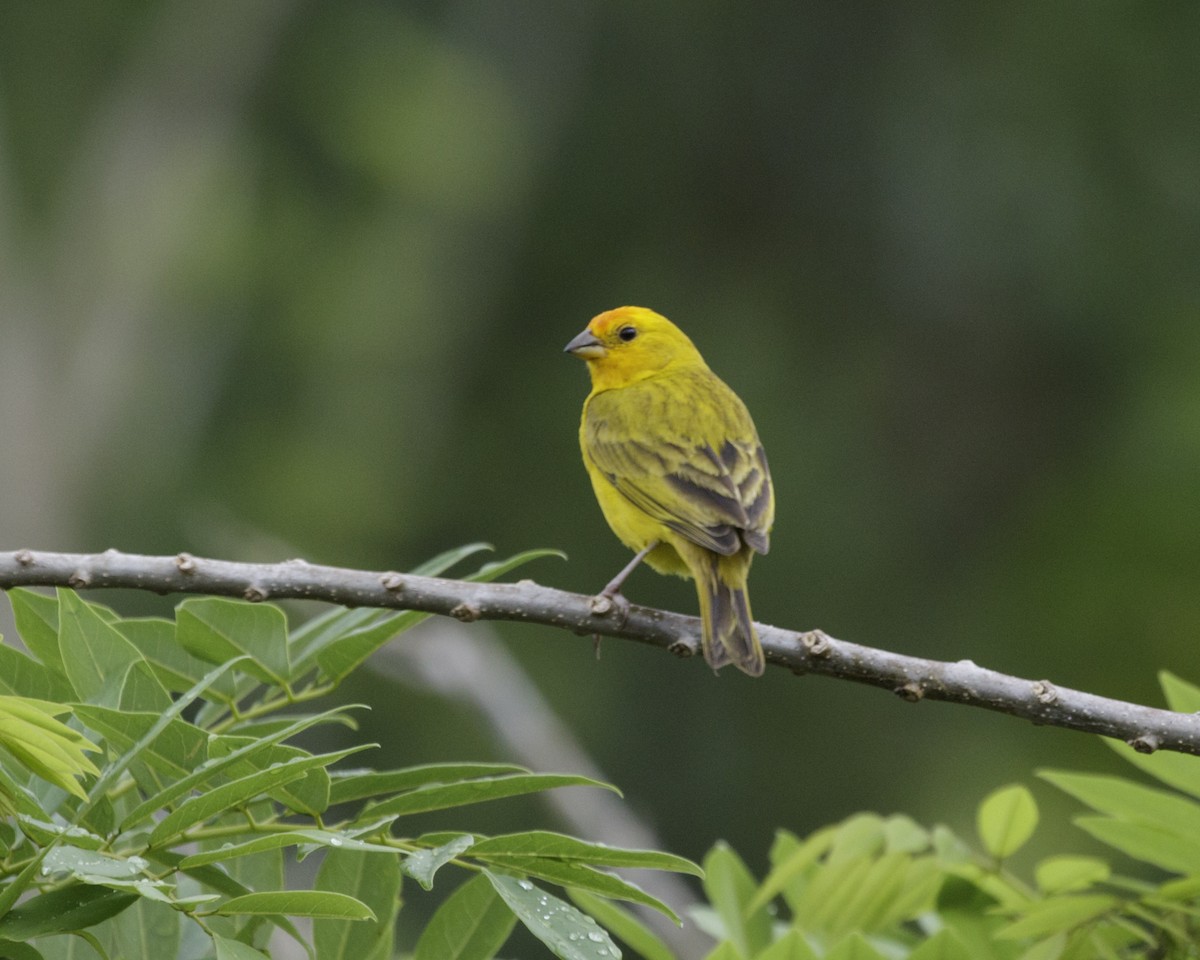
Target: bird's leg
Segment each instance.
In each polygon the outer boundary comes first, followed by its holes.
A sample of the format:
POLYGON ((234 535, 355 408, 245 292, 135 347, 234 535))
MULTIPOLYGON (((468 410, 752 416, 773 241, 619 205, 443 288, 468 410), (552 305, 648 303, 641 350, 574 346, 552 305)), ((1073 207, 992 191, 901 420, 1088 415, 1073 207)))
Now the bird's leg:
POLYGON ((606 586, 599 595, 612 600, 620 595, 621 588, 626 580, 633 571, 645 558, 649 553, 659 545, 658 540, 652 542, 636 554, 633 558, 606 586))
MULTIPOLYGON (((592 601, 592 612, 596 615, 605 615, 615 608, 623 622, 628 613, 629 602, 621 593, 621 588, 628 577, 649 553, 659 545, 659 541, 653 541, 635 555, 633 559, 616 575, 592 601)), ((599 638, 597 633, 595 640, 598 648, 599 638)))

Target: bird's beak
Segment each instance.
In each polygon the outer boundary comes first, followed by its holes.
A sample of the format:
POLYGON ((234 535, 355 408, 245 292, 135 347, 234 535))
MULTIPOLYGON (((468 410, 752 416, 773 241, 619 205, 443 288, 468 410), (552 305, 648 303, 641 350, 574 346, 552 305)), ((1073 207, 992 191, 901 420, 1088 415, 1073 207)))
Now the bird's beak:
POLYGON ((582 359, 588 360, 600 358, 606 353, 604 346, 589 330, 585 329, 564 347, 564 351, 582 359))

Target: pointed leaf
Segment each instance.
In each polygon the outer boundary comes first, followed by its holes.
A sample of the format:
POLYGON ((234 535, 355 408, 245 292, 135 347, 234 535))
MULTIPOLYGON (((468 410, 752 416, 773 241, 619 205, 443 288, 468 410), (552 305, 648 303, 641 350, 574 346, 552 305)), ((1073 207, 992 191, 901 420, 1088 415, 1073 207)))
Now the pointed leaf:
POLYGON ((1038 888, 1044 893, 1052 894, 1082 890, 1109 879, 1111 872, 1109 865, 1099 858, 1084 856, 1060 855, 1042 860, 1035 869, 1035 876, 1038 888))
POLYGON ((659 911, 677 924, 681 924, 679 917, 664 903, 646 892, 636 885, 613 874, 601 871, 576 861, 566 861, 546 859, 490 857, 485 862, 505 870, 548 881, 562 887, 581 889, 607 898, 635 902, 659 911))
POLYGON ((1195 713, 1200 712, 1200 687, 1190 683, 1170 672, 1164 670, 1159 673, 1159 678, 1169 709, 1176 712, 1185 713, 1195 713))
POLYGON ((1019 785, 1012 785, 994 791, 982 802, 977 815, 978 832, 984 847, 990 855, 997 859, 1004 859, 1020 849, 1032 835, 1038 820, 1038 813, 1035 801, 1027 788, 1019 785))
POLYGON ((241 806, 276 787, 305 775, 310 769, 326 766, 354 753, 371 748, 376 745, 361 745, 338 752, 298 758, 280 765, 268 768, 215 787, 207 792, 187 800, 157 823, 150 836, 151 846, 161 846, 176 838, 190 826, 200 823, 228 810, 241 806))
POLYGON ((1074 823, 1101 841, 1134 858, 1157 866, 1169 872, 1188 874, 1200 872, 1200 839, 1184 837, 1176 832, 1154 824, 1129 822, 1103 817, 1079 817, 1074 823))
POLYGON ((214 945, 216 960, 271 960, 267 955, 240 941, 225 938, 214 934, 212 940, 214 945))
POLYGON ((25 588, 15 588, 7 591, 18 632, 26 646, 38 661, 57 675, 66 678, 66 673, 58 640, 59 624, 59 602, 57 598, 44 595, 25 588))
POLYGON ((704 890, 720 917, 728 937, 743 955, 753 957, 770 943, 771 918, 764 908, 747 913, 747 908, 753 900, 757 885, 751 873, 736 853, 725 842, 718 842, 704 859, 704 890))
POLYGON ((475 836, 468 834, 462 834, 432 849, 423 849, 412 852, 400 863, 403 872, 413 878, 426 890, 431 890, 436 871, 471 847, 475 842, 475 836))
MULTIPOLYGON (((193 656, 177 642, 175 622, 159 618, 136 618, 122 621, 113 625, 141 654, 165 688, 173 692, 182 692, 190 687, 212 667, 210 663, 193 656)), ((210 696, 217 695, 224 703, 235 697, 234 679, 227 675, 208 689, 210 696)))
POLYGON ((180 866, 185 869, 203 865, 231 860, 256 853, 293 846, 308 845, 315 847, 382 853, 395 856, 397 851, 393 848, 360 840, 340 832, 315 829, 298 829, 286 832, 261 835, 240 843, 225 843, 217 848, 204 851, 184 857, 180 866))
POLYGON ((1100 812, 1125 820, 1156 824, 1166 830, 1176 832, 1185 837, 1200 836, 1200 803, 1177 794, 1150 787, 1119 777, 1058 771, 1040 771, 1039 776, 1100 812))
POLYGON ((389 815, 407 815, 495 800, 569 786, 594 786, 620 793, 615 787, 586 777, 571 775, 543 774, 528 774, 486 778, 443 785, 432 785, 414 790, 369 806, 359 819, 389 815))
POLYGON ((1026 939, 1039 938, 1071 930, 1115 908, 1119 902, 1115 897, 1103 895, 1086 895, 1082 896, 1063 896, 1031 903, 1021 918, 998 931, 996 936, 1003 939, 1026 939))
POLYGON ((414 611, 401 611, 386 616, 365 626, 342 635, 325 645, 316 655, 316 661, 323 675, 334 683, 339 682, 351 673, 375 652, 400 633, 411 628, 427 618, 430 614, 414 611))
POLYGON ((914 949, 907 960, 976 960, 958 937, 953 930, 945 928, 914 949))
POLYGON ((413 960, 491 960, 507 939, 517 919, 485 876, 477 876, 462 885, 442 904, 424 929, 413 953, 413 960))
POLYGON ((464 579, 475 582, 492 582, 505 574, 534 560, 546 557, 554 557, 564 560, 568 559, 566 554, 560 550, 549 548, 540 548, 525 551, 514 555, 501 561, 496 561, 485 564, 476 572, 464 579))
MULTIPOLYGON (((595 919, 614 936, 630 947, 642 960, 676 960, 675 956, 665 943, 648 927, 631 912, 607 900, 586 891, 573 888, 566 890, 571 899, 586 913, 595 919)), ((816 960, 815 956, 811 955, 791 957, 784 954, 774 960, 816 960)))
POLYGON ((150 797, 127 814, 122 824, 122 829, 127 830, 147 819, 157 810, 167 806, 225 772, 237 768, 240 763, 252 761, 275 745, 325 720, 335 717, 348 707, 337 707, 320 714, 304 717, 292 724, 272 734, 237 749, 217 759, 211 759, 172 783, 157 794, 150 797))
POLYGON ((484 542, 477 542, 446 551, 434 557, 415 568, 410 572, 416 575, 425 576, 438 576, 468 557, 481 552, 490 552, 494 550, 494 546, 484 542))
POLYGON ((316 889, 326 891, 334 891, 352 895, 375 915, 368 921, 349 919, 320 919, 313 921, 314 939, 318 960, 390 960, 393 955, 395 918, 400 902, 401 875, 396 855, 335 849, 328 851, 317 875, 316 889))
POLYGON ((253 893, 233 898, 218 906, 212 913, 223 916, 238 915, 269 915, 276 914, 350 920, 375 920, 375 915, 365 904, 353 897, 332 891, 299 890, 295 891, 273 891, 253 893))
POLYGON ((514 773, 530 773, 525 767, 507 764, 467 763, 439 763, 389 771, 342 771, 333 773, 330 794, 330 804, 334 805, 359 799, 410 790, 430 784, 445 784, 514 773))
POLYGON ((0 642, 0 692, 51 701, 64 702, 75 698, 74 690, 62 675, 14 648, 0 642))
POLYGON ((747 906, 747 911, 752 913, 764 907, 786 889, 792 889, 792 894, 788 899, 794 910, 794 901, 799 892, 795 882, 810 871, 819 860, 829 849, 836 835, 836 827, 826 827, 816 832, 802 842, 787 831, 778 830, 772 847, 770 857, 773 867, 747 906))
POLYGON ((183 601, 176 609, 176 633, 178 642, 195 657, 213 663, 221 663, 245 654, 249 659, 242 668, 264 682, 285 686, 290 678, 290 668, 286 621, 283 612, 278 607, 216 597, 198 597, 183 601))
POLYGON ((561 960, 619 960, 621 953, 604 930, 590 917, 569 904, 547 893, 528 881, 496 873, 485 869, 483 873, 518 919, 561 960))
POLYGON ((523 857, 584 861, 590 865, 667 870, 703 876, 703 871, 698 865, 682 857, 656 851, 618 848, 596 843, 589 843, 567 835, 546 831, 531 831, 520 833, 496 836, 477 842, 471 850, 472 856, 486 858, 502 856, 510 860, 523 857))
POLYGON ((136 899, 135 895, 114 891, 104 887, 73 884, 34 897, 9 910, 0 920, 0 939, 24 941, 34 937, 45 936, 88 928, 118 914, 136 899))
POLYGON ((103 798, 110 785, 114 783, 147 746, 214 682, 239 661, 234 660, 216 667, 176 700, 136 742, 115 761, 107 766, 91 790, 91 800, 77 811, 76 822, 81 821, 91 808, 103 798))
POLYGON ((60 590, 59 646, 67 676, 80 700, 117 706, 120 686, 131 666, 141 660, 141 654, 126 639, 71 590, 60 590))
POLYGON ((760 954, 755 960, 818 960, 817 956, 799 931, 792 929, 760 954))
POLYGON ((833 949, 826 954, 826 960, 887 960, 877 951, 858 932, 850 935, 833 949))

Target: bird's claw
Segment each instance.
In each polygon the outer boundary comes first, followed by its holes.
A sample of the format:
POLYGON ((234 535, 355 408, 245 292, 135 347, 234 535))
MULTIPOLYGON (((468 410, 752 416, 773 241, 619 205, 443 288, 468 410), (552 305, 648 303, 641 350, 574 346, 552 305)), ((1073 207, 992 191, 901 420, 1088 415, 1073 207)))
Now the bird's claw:
POLYGON ((615 615, 619 626, 624 624, 630 612, 630 602, 619 592, 610 593, 603 592, 591 598, 590 608, 593 616, 602 616, 615 615))

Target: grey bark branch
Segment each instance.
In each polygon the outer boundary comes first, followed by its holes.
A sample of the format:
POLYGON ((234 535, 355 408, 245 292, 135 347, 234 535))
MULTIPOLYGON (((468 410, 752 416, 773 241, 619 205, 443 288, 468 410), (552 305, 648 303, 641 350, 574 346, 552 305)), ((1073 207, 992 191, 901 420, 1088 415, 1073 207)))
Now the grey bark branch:
MULTIPOLYGON (((372 572, 316 565, 297 559, 274 564, 253 564, 198 558, 187 555, 152 557, 110 551, 89 555, 25 551, 0 553, 0 589, 21 586, 61 586, 79 589, 130 588, 163 593, 197 593, 241 597, 252 601, 310 599, 343 605, 419 610, 469 622, 482 619, 537 623, 588 636, 596 634, 656 645, 684 657, 699 650, 699 620, 694 617, 632 604, 626 613, 603 599, 557 590, 526 580, 515 583, 479 583, 390 572, 372 572)), ((887 689, 910 701, 938 700, 984 708, 1048 725, 1121 739, 1141 753, 1164 749, 1200 756, 1200 715, 1178 713, 1103 697, 1054 685, 1050 681, 1022 679, 978 666, 969 660, 946 662, 908 656, 835 639, 818 630, 800 632, 759 624, 758 628, 768 663, 801 674, 819 674, 887 689)))

